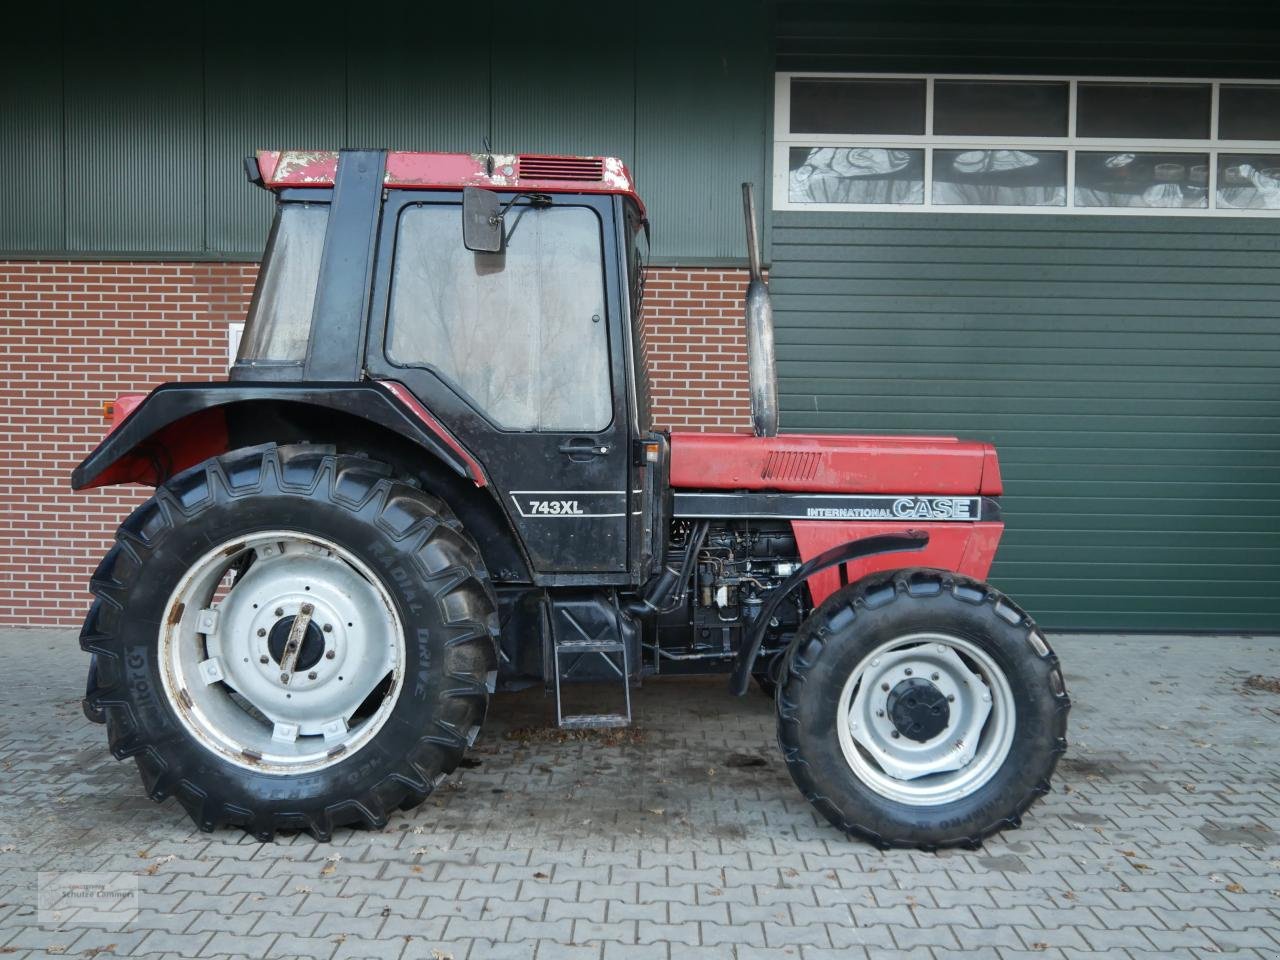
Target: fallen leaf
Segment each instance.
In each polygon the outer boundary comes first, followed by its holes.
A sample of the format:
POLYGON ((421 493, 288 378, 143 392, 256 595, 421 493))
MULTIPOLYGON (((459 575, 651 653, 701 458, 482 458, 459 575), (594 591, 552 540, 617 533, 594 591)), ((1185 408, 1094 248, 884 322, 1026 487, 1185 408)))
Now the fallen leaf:
POLYGON ((662 816, 665 812, 665 809, 661 807, 656 807, 652 808, 648 808, 648 812, 658 816, 662 816))
POLYGON ((1121 852, 1123 856, 1130 858, 1137 856, 1136 851, 1130 850, 1122 850, 1121 852))
POLYGON ((431 954, 432 960, 454 960, 454 955, 438 949, 433 948, 431 954))
POLYGON ((1246 892, 1244 887, 1237 882, 1234 882, 1227 884, 1226 889, 1229 892, 1235 894, 1242 894, 1246 892))
POLYGON ((1039 951, 1043 951, 1048 949, 1049 945, 1045 942, 1033 942, 1030 946, 1032 950, 1039 951))
POLYGON ((534 879, 542 880, 549 879, 549 875, 541 871, 538 871, 533 874, 534 879))
POLYGON ((100 947, 95 947, 89 948, 81 952, 81 955, 91 958, 95 958, 101 953, 107 953, 112 952, 116 949, 116 944, 110 944, 100 947))
POLYGON ((424 872, 422 867, 418 865, 414 865, 409 869, 416 874, 420 874, 424 872))

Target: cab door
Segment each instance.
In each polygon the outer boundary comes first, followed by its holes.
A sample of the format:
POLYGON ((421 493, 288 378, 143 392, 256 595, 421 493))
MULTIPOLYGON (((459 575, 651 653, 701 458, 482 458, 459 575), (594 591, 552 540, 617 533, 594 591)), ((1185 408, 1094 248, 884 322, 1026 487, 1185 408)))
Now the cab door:
POLYGON ((628 571, 630 440, 625 403, 620 269, 611 198, 517 196, 505 215, 506 241, 503 253, 475 253, 463 247, 459 195, 392 191, 384 212, 371 329, 382 344, 369 343, 370 373, 404 383, 482 464, 497 496, 523 541, 535 570, 553 582, 572 582, 576 574, 625 583, 628 571))

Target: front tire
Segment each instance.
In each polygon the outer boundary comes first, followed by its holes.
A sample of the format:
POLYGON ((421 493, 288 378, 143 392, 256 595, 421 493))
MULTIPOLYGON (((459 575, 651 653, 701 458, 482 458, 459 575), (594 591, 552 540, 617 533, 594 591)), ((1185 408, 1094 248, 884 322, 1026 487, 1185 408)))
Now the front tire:
POLYGON ((840 830, 880 846, 930 850, 954 846, 974 847, 999 830, 1020 825, 1022 815, 1048 788, 1057 759, 1064 751, 1068 700, 1057 659, 1031 618, 992 587, 958 574, 935 570, 906 570, 873 575, 832 594, 803 624, 787 654, 777 702, 779 740, 792 778, 817 810, 840 830))
POLYGON ((111 752, 119 759, 135 757, 149 796, 158 801, 175 795, 202 830, 237 824, 265 841, 281 829, 306 829, 322 840, 343 824, 383 827, 392 811, 417 805, 454 768, 480 729, 496 667, 497 620, 493 595, 477 548, 442 502, 392 478, 386 464, 317 447, 267 445, 215 457, 171 479, 127 519, 90 583, 95 599, 81 634, 81 646, 95 655, 98 679, 85 708, 105 713, 111 752))

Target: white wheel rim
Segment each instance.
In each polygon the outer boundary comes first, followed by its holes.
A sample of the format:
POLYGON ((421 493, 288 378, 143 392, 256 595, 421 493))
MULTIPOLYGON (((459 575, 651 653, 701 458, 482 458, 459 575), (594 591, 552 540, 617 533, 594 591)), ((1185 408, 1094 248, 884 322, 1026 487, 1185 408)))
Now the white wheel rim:
POLYGON ((295 774, 319 770, 344 760, 366 745, 386 722, 402 690, 405 655, 404 630, 389 594, 376 575, 348 550, 323 538, 293 531, 272 531, 223 541, 189 568, 167 604, 159 637, 163 687, 170 704, 182 724, 201 745, 240 767, 268 773, 295 774), (250 565, 221 597, 214 599, 232 570, 252 555, 250 565))
POLYGON ((837 715, 837 734, 844 757, 857 777, 875 792, 891 800, 914 806, 937 806, 969 796, 986 784, 1002 766, 1013 744, 1016 718, 1012 689, 1002 669, 986 651, 967 639, 933 632, 912 634, 881 644, 861 660, 850 675, 841 693, 837 715), (920 729, 894 720, 904 715, 892 707, 911 702, 916 691, 925 691, 921 701, 935 704, 932 714, 941 729, 926 738, 920 729))

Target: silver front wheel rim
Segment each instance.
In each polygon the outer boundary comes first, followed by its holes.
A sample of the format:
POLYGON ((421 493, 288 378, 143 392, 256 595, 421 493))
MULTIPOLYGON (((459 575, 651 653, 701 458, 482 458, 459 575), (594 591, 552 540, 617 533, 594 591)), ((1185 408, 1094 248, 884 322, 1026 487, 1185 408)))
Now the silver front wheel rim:
POLYGON ((936 806, 969 796, 986 784, 1004 764, 1013 743, 1016 719, 1012 689, 1004 672, 987 652, 970 640, 942 633, 916 633, 879 645, 859 662, 843 687, 837 712, 838 736, 843 755, 856 776, 875 792, 888 799, 913 806, 936 806))
POLYGON ((349 551, 324 538, 292 531, 273 531, 227 541, 207 553, 188 570, 170 598, 159 634, 163 688, 180 722, 201 745, 239 766, 276 775, 317 771, 345 759, 366 745, 386 722, 402 690, 405 655, 404 630, 389 593, 372 571, 349 551))

